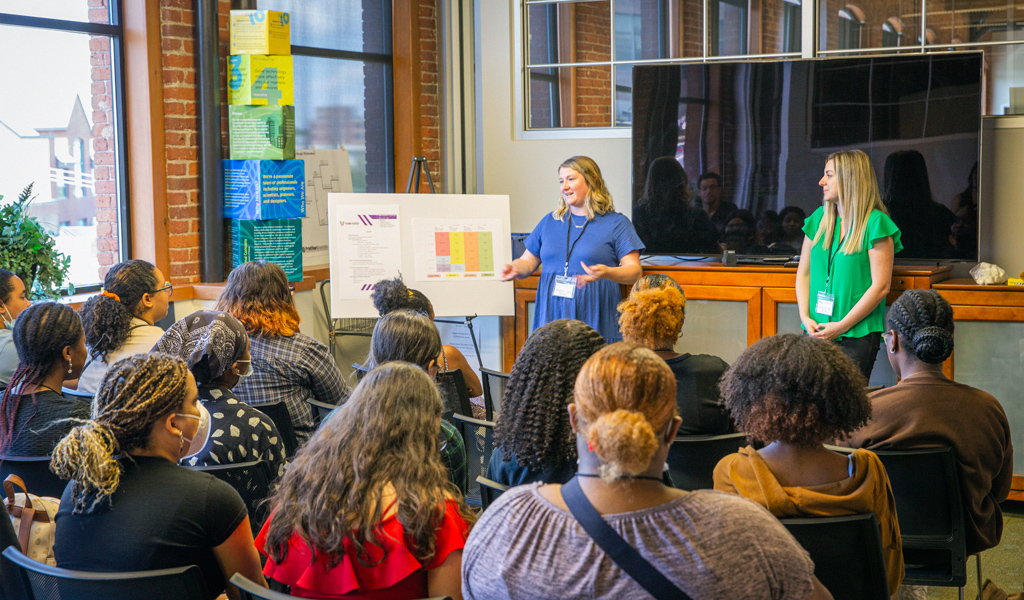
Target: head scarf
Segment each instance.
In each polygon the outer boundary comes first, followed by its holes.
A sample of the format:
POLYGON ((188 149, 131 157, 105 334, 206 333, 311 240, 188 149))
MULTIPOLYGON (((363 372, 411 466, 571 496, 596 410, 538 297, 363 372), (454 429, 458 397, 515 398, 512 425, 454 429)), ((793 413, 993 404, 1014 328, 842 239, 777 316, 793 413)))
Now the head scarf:
POLYGON ((151 351, 156 352, 163 352, 185 360, 198 383, 210 383, 224 374, 233 363, 241 359, 248 345, 248 337, 244 326, 234 316, 222 311, 202 310, 193 313, 175 323, 160 339, 151 351))

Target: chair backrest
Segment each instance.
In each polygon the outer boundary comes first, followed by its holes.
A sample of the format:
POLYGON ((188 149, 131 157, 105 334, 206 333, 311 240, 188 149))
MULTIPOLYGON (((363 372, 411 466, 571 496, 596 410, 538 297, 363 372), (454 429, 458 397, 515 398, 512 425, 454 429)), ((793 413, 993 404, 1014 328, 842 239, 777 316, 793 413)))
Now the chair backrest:
POLYGON ((887 574, 878 520, 874 512, 864 514, 814 518, 788 518, 780 520, 801 545, 807 550, 815 566, 815 575, 832 594, 835 600, 887 600, 889 596, 887 574))
POLYGON ((87 402, 91 402, 94 397, 94 394, 80 391, 75 389, 71 389, 66 387, 61 387, 61 395, 67 399, 87 402))
POLYGON ((247 508, 254 536, 259 532, 267 517, 269 508, 264 501, 269 495, 271 482, 275 479, 268 461, 252 461, 248 462, 219 465, 187 467, 193 470, 206 472, 231 485, 241 496, 247 508))
POLYGON ((68 481, 60 478, 50 470, 50 456, 27 457, 7 456, 0 461, 0 482, 12 473, 18 475, 24 481, 28 492, 40 496, 61 497, 68 481))
POLYGON ((727 455, 735 452, 746 443, 744 433, 733 433, 714 436, 681 436, 676 438, 670 447, 667 462, 673 483, 677 488, 686 490, 713 489, 713 471, 718 462, 727 455))
POLYGON ((457 369, 438 372, 435 380, 440 390, 444 404, 443 418, 457 426, 453 418, 454 414, 473 415, 468 391, 463 373, 457 369))
POLYGON ((959 469, 951 447, 922 449, 875 451, 886 469, 894 495, 906 569, 905 582, 915 585, 962 586, 966 584, 966 558, 964 514, 960 492, 959 469))
POLYGON ((285 402, 274 402, 276 403, 254 405, 253 407, 262 412, 273 421, 279 432, 282 438, 288 457, 293 457, 298 447, 298 441, 294 429, 291 417, 285 402))
POLYGON ((318 401, 308 397, 305 401, 313 407, 317 414, 321 423, 330 415, 333 410, 338 406, 318 401))
POLYGON ((482 508, 486 510, 494 500, 504 492, 509 489, 509 487, 481 476, 477 476, 475 481, 477 482, 480 491, 482 508))
POLYGON ((357 381, 361 381, 364 376, 368 373, 369 369, 365 366, 361 364, 353 362, 351 365, 357 381))
POLYGON ((126 573, 74 571, 46 565, 29 558, 13 547, 8 547, 2 555, 10 571, 20 579, 27 600, 209 600, 209 596, 200 569, 196 566, 126 573))
POLYGON ((485 368, 481 368, 480 373, 484 395, 485 417, 488 421, 495 421, 495 413, 500 413, 505 388, 511 374, 485 368))
MULTIPOLYGON (((233 586, 239 591, 241 600, 291 600, 299 597, 283 593, 270 590, 259 585, 249 580, 240 573, 236 573, 229 581, 229 584, 233 586)), ((451 600, 450 596, 433 598, 423 600, 451 600)))
POLYGON ((494 448, 494 423, 489 421, 483 421, 461 414, 454 414, 454 420, 464 441, 467 453, 467 477, 470 484, 466 494, 466 502, 473 506, 482 506, 481 491, 477 478, 485 474, 494 448))

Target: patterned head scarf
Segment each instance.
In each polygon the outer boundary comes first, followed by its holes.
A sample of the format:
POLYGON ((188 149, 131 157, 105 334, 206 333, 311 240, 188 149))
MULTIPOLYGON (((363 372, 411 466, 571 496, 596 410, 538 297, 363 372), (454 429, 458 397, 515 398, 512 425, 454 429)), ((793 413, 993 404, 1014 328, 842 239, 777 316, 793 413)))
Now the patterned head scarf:
POLYGON ((178 321, 164 334, 153 348, 152 352, 163 352, 182 359, 187 363, 198 383, 209 383, 217 379, 229 369, 233 363, 241 359, 248 345, 248 337, 244 326, 233 316, 223 311, 200 310, 178 321))

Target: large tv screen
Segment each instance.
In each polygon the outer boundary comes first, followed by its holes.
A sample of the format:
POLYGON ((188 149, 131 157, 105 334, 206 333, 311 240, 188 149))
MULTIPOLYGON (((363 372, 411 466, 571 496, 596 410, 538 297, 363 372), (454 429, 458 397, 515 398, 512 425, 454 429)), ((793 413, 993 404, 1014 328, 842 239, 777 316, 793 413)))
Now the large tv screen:
POLYGON ((903 250, 895 259, 978 260, 977 184, 982 98, 982 52, 971 52, 779 61, 634 66, 633 74, 632 179, 633 221, 650 254, 719 254, 726 248, 747 256, 792 256, 800 253, 803 220, 821 205, 820 181, 828 154, 839 150, 861 149, 871 157, 885 204, 902 233, 903 250), (684 171, 688 184, 681 186, 684 171))

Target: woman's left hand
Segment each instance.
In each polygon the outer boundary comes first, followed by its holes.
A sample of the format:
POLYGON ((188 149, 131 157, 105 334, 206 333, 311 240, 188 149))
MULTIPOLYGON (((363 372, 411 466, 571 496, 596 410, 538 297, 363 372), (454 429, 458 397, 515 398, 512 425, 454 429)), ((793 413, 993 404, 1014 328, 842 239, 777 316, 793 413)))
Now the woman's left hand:
POLYGON ((819 323, 818 330, 809 333, 811 336, 816 338, 823 339, 827 341, 832 341, 847 331, 839 322, 828 322, 826 323, 819 323))
POLYGON ((588 284, 599 279, 605 278, 607 276, 609 267, 602 264, 597 264, 589 266, 582 261, 580 263, 586 274, 586 275, 577 276, 576 281, 577 288, 582 288, 588 284))

